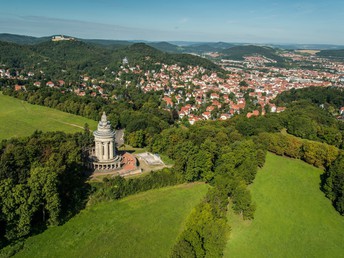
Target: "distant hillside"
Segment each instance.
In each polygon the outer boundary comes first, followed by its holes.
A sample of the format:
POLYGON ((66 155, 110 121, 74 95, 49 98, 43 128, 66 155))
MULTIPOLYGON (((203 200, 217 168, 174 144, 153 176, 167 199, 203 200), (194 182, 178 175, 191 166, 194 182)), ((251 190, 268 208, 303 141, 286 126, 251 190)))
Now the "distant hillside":
POLYGON ((180 53, 184 51, 185 51, 185 47, 181 47, 167 42, 151 42, 153 43, 148 43, 146 44, 157 49, 164 52, 175 53, 180 53))
POLYGON ((93 76, 99 76, 103 74, 102 70, 108 65, 112 64, 111 52, 113 51, 79 41, 66 41, 54 42, 48 41, 28 47, 35 55, 40 57, 34 61, 36 62, 31 62, 30 66, 43 71, 48 78, 55 80, 61 78, 65 79, 76 80, 80 78, 80 74, 89 74, 93 76))
POLYGON ((247 56, 257 55, 264 56, 270 59, 272 59, 278 62, 283 62, 284 60, 282 57, 277 54, 277 50, 273 48, 264 46, 259 46, 249 45, 247 46, 235 46, 221 51, 223 55, 224 59, 225 58, 236 60, 244 60, 244 57, 247 56))
POLYGON ((232 47, 238 45, 242 45, 240 44, 234 43, 220 42, 216 42, 214 43, 210 43, 209 45, 215 48, 220 49, 224 49, 232 47))
POLYGON ((113 76, 112 71, 119 71, 123 58, 127 57, 129 61, 129 65, 139 65, 143 70, 151 69, 155 69, 157 63, 176 64, 183 66, 191 65, 196 66, 198 65, 210 70, 221 71, 219 67, 210 61, 200 57, 187 54, 178 54, 166 53, 143 43, 136 43, 128 45, 109 45, 105 47, 98 44, 77 41, 62 41, 56 42, 48 41, 32 45, 19 45, 14 43, 4 42, 0 42, 0 64, 7 68, 15 68, 33 72, 38 75, 43 71, 47 79, 52 80, 62 79, 79 80, 81 74, 87 74, 92 77, 113 76))
POLYGON ((134 43, 132 42, 121 40, 111 40, 93 39, 77 39, 77 40, 90 44, 97 46, 114 50, 128 46, 134 43))
MULTIPOLYGON (((51 41, 52 37, 52 36, 41 37, 37 37, 21 35, 11 34, 7 33, 4 33, 0 34, 0 41, 14 43, 22 45, 33 45, 51 41)), ((133 42, 122 40, 115 40, 93 39, 87 39, 75 38, 79 41, 102 46, 107 47, 111 46, 112 48, 116 48, 125 46, 133 44, 133 42)))
POLYGON ((112 40, 94 39, 77 39, 79 40, 88 43, 92 43, 106 46, 113 45, 125 46, 133 44, 133 42, 122 40, 112 40))
MULTIPOLYGON (((185 66, 189 65, 196 66, 201 66, 207 69, 217 71, 222 70, 218 66, 209 60, 198 56, 183 53, 179 54, 175 53, 165 53, 155 48, 150 46, 143 43, 136 43, 118 51, 118 53, 126 56, 130 60, 137 62, 143 62, 147 63, 146 58, 148 56, 151 58, 150 63, 161 62, 172 65, 173 64, 177 64, 181 66, 185 66)), ((168 46, 169 42, 164 46, 168 46)))
POLYGON ((29 36, 12 34, 5 33, 1 33, 3 34, 0 34, 0 41, 8 42, 25 45, 29 44, 30 45, 40 43, 46 41, 48 41, 52 38, 50 37, 41 37, 41 38, 29 36))
POLYGON ((190 52, 200 53, 209 52, 220 52, 225 49, 235 46, 235 44, 222 42, 212 42, 208 43, 201 43, 193 44, 185 48, 190 52))
POLYGON ((235 44, 222 42, 197 43, 186 45, 181 46, 181 45, 172 44, 168 42, 152 42, 146 44, 164 52, 173 53, 189 53, 202 54, 208 52, 218 52, 223 50, 224 49, 235 46, 235 44))
POLYGON ((7 67, 11 68, 30 67, 35 63, 42 59, 41 58, 39 54, 34 52, 29 46, 15 44, 15 43, 8 42, 4 42, 0 41, 0 65, 4 65, 7 67))
POLYGON ((323 50, 317 53, 316 55, 320 57, 328 58, 338 60, 344 60, 344 49, 340 49, 338 50, 323 50))
POLYGON ((64 60, 71 60, 74 62, 79 63, 86 59, 91 58, 97 58, 100 54, 102 58, 106 58, 107 50, 79 41, 67 41, 53 42, 49 41, 29 47, 33 51, 51 59, 51 61, 55 60, 60 62, 64 60))
MULTIPOLYGON (((78 40, 89 43, 96 44, 103 46, 116 48, 129 45, 136 43, 145 43, 158 49, 165 52, 181 53, 184 52, 200 53, 217 51, 230 48, 234 46, 243 46, 248 44, 246 43, 210 42, 198 42, 180 41, 158 42, 150 42, 142 40, 135 41, 125 40, 97 39, 85 39, 73 37, 78 40)), ((5 33, 0 33, 0 41, 10 42, 24 45, 31 44, 36 44, 48 41, 50 41, 52 36, 38 37, 29 36, 5 33)), ((265 46, 270 47, 282 49, 302 49, 325 50, 333 50, 344 49, 344 45, 322 44, 272 44, 266 43, 265 46)))

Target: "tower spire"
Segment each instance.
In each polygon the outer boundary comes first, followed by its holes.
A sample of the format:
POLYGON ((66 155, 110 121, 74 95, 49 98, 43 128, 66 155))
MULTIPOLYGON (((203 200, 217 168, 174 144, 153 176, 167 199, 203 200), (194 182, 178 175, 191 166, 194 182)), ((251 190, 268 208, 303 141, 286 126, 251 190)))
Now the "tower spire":
POLYGON ((101 118, 101 121, 106 123, 107 121, 107 117, 105 112, 104 110, 101 118))

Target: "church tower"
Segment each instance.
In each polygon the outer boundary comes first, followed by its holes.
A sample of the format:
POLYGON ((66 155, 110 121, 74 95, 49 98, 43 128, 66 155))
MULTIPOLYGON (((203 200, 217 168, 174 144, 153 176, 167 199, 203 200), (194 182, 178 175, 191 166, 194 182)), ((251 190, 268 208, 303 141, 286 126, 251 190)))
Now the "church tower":
POLYGON ((100 171, 107 170, 112 170, 120 168, 121 164, 121 156, 116 155, 115 148, 115 131, 112 130, 110 121, 108 121, 104 111, 98 124, 97 130, 93 132, 94 138, 95 146, 92 157, 93 162, 93 168, 100 171))

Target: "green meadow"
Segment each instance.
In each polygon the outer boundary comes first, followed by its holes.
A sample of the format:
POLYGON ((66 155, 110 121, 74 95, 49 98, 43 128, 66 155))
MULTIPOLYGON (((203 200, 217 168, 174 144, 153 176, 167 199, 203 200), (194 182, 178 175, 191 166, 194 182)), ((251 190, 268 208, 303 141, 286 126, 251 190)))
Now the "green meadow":
POLYGON ((169 257, 170 252, 184 226, 186 219, 193 208, 199 203, 206 193, 208 186, 204 184, 195 183, 181 185, 148 191, 119 200, 100 203, 87 208, 63 225, 50 228, 41 234, 28 238, 25 242, 22 250, 14 257, 74 257, 119 257, 123 258, 144 257, 169 257))
POLYGON ((225 251, 225 257, 256 257, 290 257, 294 258, 301 257, 344 257, 344 217, 340 216, 332 206, 330 201, 326 198, 319 188, 322 171, 299 160, 295 160, 278 156, 268 153, 265 166, 259 171, 251 188, 252 197, 256 205, 255 219, 250 222, 241 220, 237 215, 229 214, 230 224, 232 228, 229 241, 225 251))
POLYGON ((83 117, 63 112, 58 110, 36 105, 32 105, 24 101, 8 96, 6 96, 0 93, 0 140, 15 137, 27 136, 32 134, 35 130, 48 131, 63 131, 69 133, 80 131, 82 131, 85 123, 88 123, 91 129, 95 129, 97 122, 83 117))

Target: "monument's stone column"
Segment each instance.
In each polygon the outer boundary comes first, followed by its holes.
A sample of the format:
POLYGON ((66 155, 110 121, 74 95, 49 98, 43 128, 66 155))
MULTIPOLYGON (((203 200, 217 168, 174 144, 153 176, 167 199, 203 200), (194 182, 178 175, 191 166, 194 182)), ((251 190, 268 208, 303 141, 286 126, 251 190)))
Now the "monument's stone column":
POLYGON ((114 153, 114 144, 113 143, 115 142, 111 141, 110 144, 109 148, 110 154, 109 158, 112 159, 113 159, 114 153))
POLYGON ((109 142, 104 142, 104 160, 109 160, 109 142))

